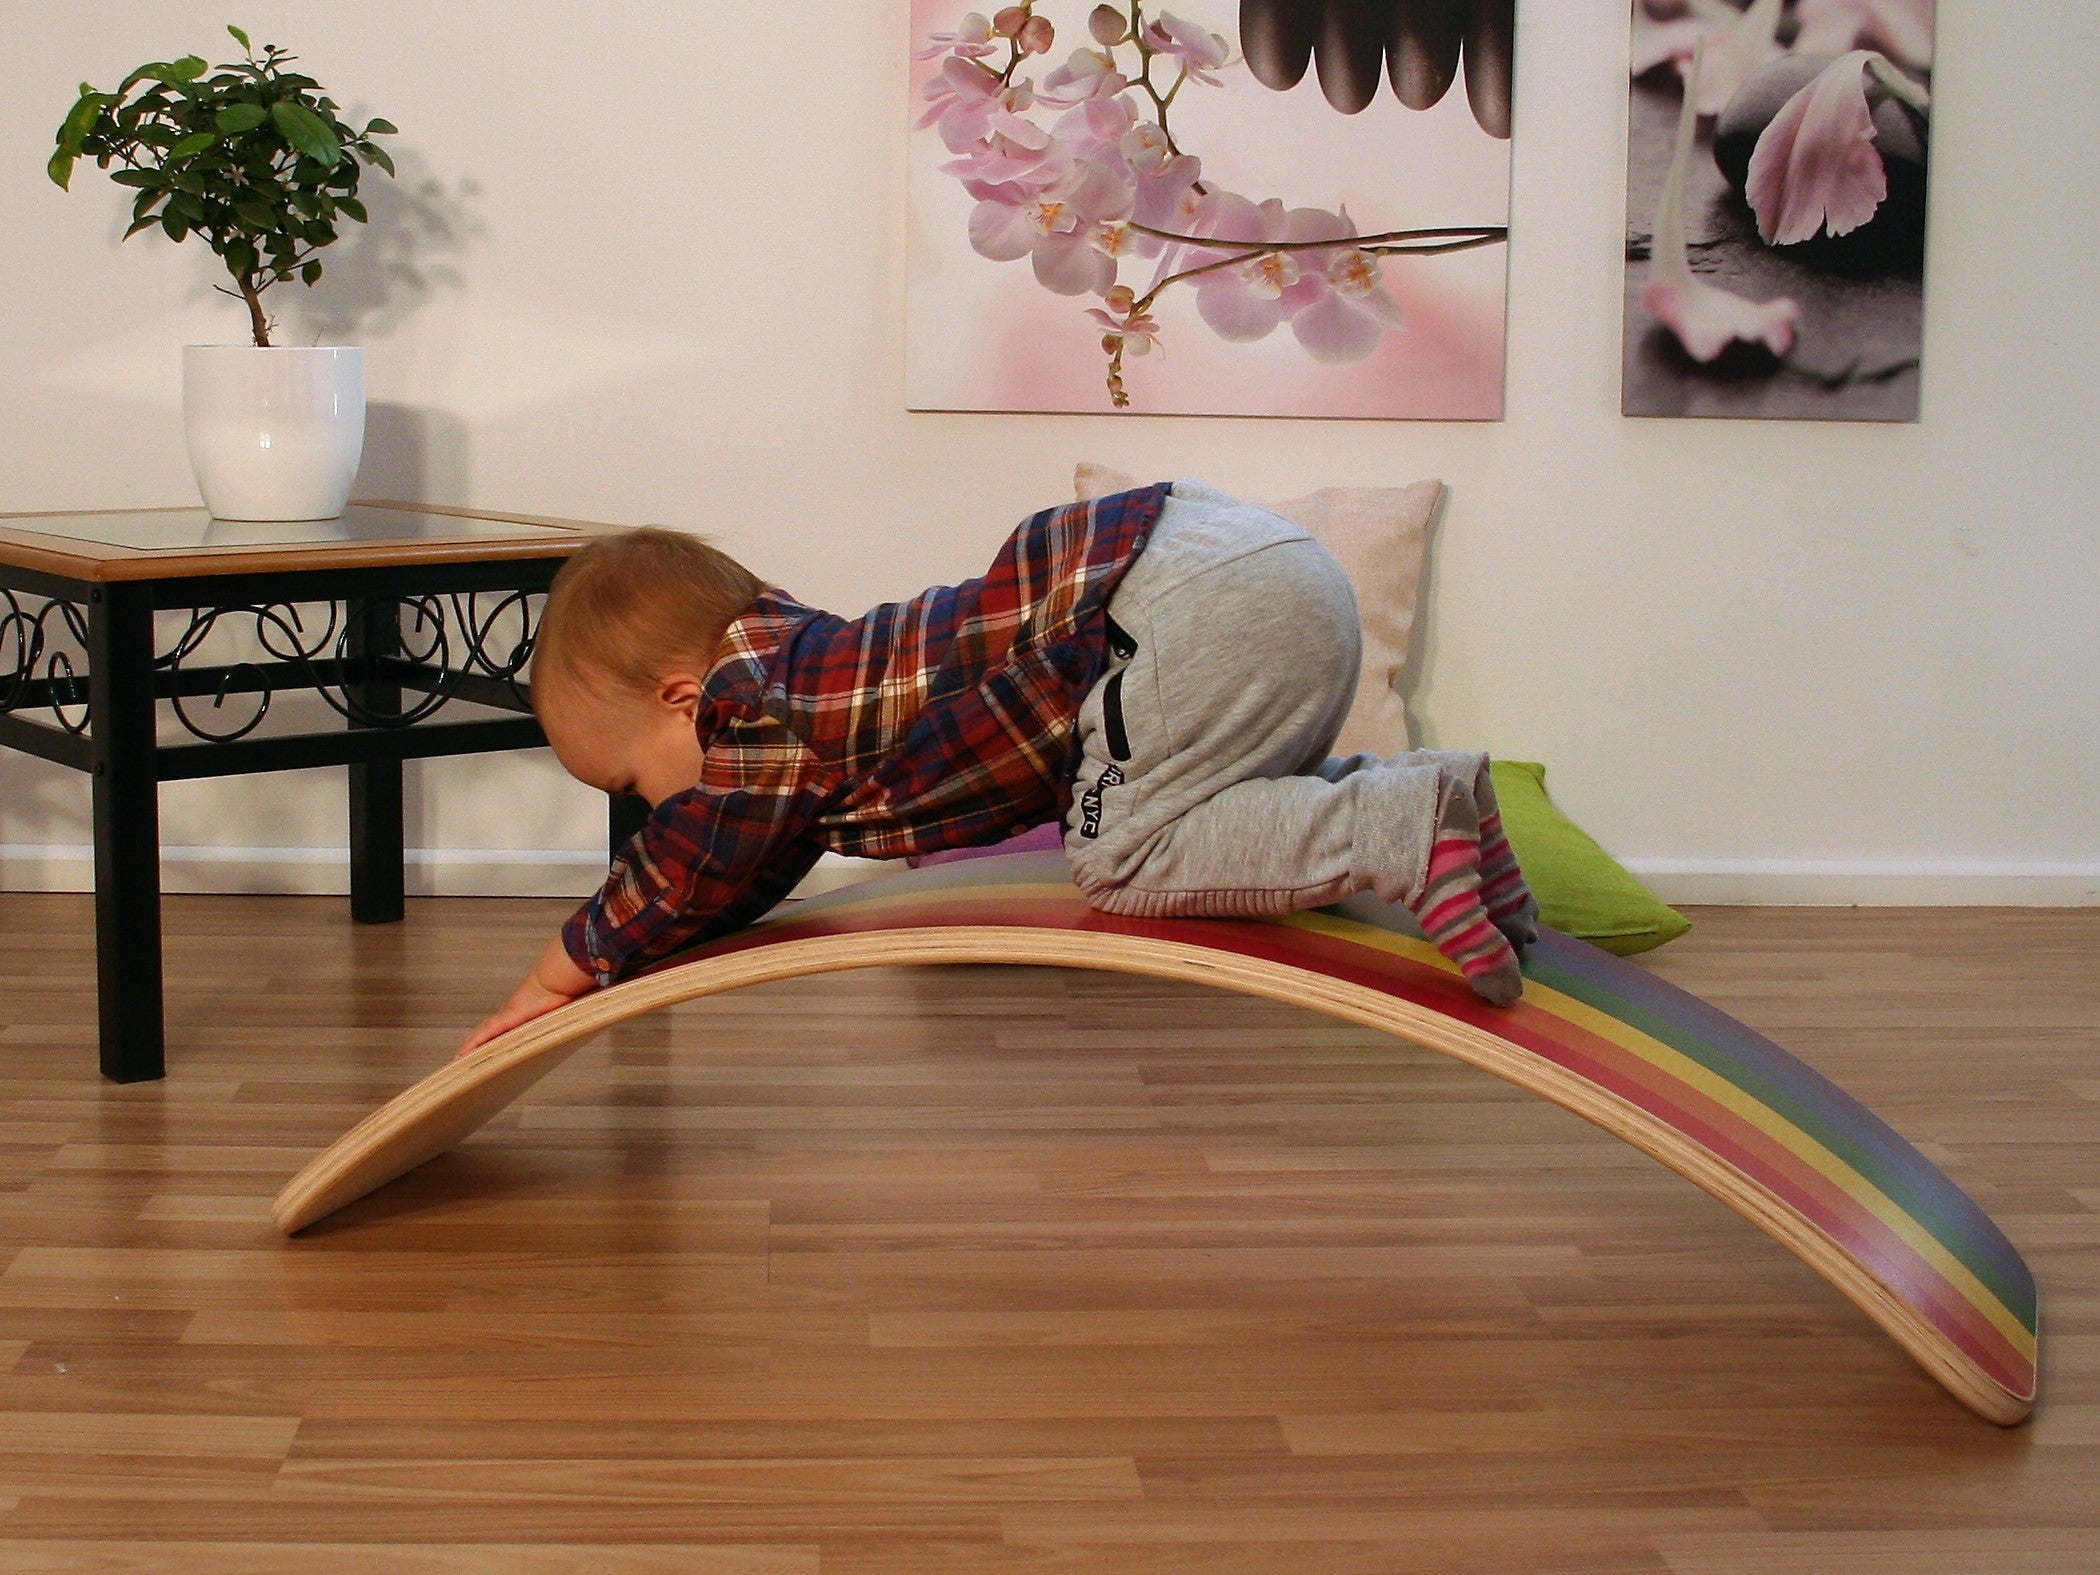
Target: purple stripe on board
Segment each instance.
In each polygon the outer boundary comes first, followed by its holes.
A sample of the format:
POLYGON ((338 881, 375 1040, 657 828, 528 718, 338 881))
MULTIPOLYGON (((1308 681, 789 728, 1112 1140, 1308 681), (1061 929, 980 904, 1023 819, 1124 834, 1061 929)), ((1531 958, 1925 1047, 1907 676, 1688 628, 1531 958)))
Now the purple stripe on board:
MULTIPOLYGON (((1849 1151, 1870 1156, 1874 1169, 1854 1164, 1864 1177, 1911 1211, 1914 1202, 1931 1208, 1946 1227, 1958 1229, 1964 1239, 1943 1244, 1971 1249, 1997 1269, 2007 1287, 2025 1289, 2023 1300, 2032 1305, 2032 1275, 2021 1256, 1986 1213, 1910 1143, 1852 1095, 1744 1023, 1649 972, 1586 943, 1549 931, 1540 941, 1540 960, 1600 989, 1612 998, 1594 1004, 1624 1019, 1628 1009, 1647 1014, 1710 1047, 1752 1075, 1786 1087, 1802 1104, 1802 1127, 1841 1155, 1849 1151)), ((1920 1217, 1919 1223, 1931 1230, 1934 1220, 1920 1217)))

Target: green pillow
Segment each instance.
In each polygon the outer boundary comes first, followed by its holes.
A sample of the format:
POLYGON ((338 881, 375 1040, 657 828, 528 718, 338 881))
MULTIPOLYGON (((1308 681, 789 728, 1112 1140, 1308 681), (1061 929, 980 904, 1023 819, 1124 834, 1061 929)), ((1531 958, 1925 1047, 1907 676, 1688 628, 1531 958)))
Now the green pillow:
POLYGON ((1491 764, 1492 778, 1508 838, 1541 908, 1542 923, 1619 955, 1631 955, 1660 946, 1689 930, 1690 921, 1655 897, 1583 831, 1564 816, 1546 796, 1543 764, 1495 759, 1491 764))

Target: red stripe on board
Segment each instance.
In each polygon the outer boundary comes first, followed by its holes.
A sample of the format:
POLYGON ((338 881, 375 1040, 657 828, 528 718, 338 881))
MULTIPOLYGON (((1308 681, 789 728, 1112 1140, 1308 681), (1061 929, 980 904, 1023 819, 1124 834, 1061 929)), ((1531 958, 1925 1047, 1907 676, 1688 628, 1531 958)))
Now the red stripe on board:
POLYGON ((1627 1075, 1623 1067, 1590 1056, 1572 1045, 1548 1059, 1650 1113, 1737 1169, 1821 1229, 1908 1304, 1916 1308, 2010 1393, 2032 1394, 2033 1367, 1972 1300, 1880 1218, 1777 1140, 1691 1086, 1674 1079, 1662 1084, 1627 1075))
POLYGON ((1762 1129, 1637 1054, 1541 1007, 1489 1008, 1452 972, 1375 946, 1299 926, 1212 920, 1140 920, 1102 913, 1077 898, 969 899, 964 909, 936 893, 837 908, 744 933, 707 949, 710 957, 817 935, 873 933, 908 928, 1003 927, 1141 936, 1300 967, 1410 1001, 1479 1027, 1622 1098, 1701 1144, 1818 1226, 1927 1317, 2010 1393, 2032 1393, 2032 1366, 1966 1296, 1877 1216, 1762 1129), (1911 1269, 1907 1274, 1889 1261, 1892 1254, 1911 1269))
MULTIPOLYGON (((1915 1305, 1982 1367, 2018 1395, 2032 1394, 2034 1364, 2010 1342, 1983 1309, 1867 1206, 1835 1184, 1803 1156, 1732 1109, 1622 1045, 1545 1009, 1521 1003, 1510 1009, 1488 1009, 1478 1016, 1498 1037, 1621 1097, 1700 1143, 1813 1222, 1906 1301, 1915 1305)), ((1350 964, 1365 950, 1400 969, 1431 971, 1413 960, 1317 931, 1297 930, 1298 952, 1350 964)), ((1268 960, 1293 962, 1289 951, 1277 950, 1268 960)), ((1325 965, 1318 970, 1339 978, 1343 969, 1325 965)), ((1235 946, 1230 949, 1260 956, 1256 948, 1235 946)))

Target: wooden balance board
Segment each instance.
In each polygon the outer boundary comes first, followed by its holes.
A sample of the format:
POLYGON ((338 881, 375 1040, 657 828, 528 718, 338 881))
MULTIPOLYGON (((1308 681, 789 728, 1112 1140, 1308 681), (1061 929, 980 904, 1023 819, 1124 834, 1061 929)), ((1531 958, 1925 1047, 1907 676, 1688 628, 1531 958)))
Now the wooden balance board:
POLYGON ((1993 1422, 2012 1425, 2032 1411, 2037 1373, 2037 1287, 2019 1253, 1974 1202, 1865 1106, 1746 1026, 1654 976, 1589 945, 1548 931, 1525 958, 1525 997, 1510 1009, 1480 1002, 1402 910, 1366 898, 1278 919, 1135 920, 1092 910, 1069 881, 1061 854, 991 856, 904 873, 827 894, 518 1028, 425 1078, 360 1123, 299 1173, 276 1199, 275 1223, 292 1234, 458 1144, 604 1028, 657 1008, 768 981, 871 966, 973 962, 1061 966, 1190 981, 1293 1004, 1392 1033, 1495 1074, 1581 1115, 1701 1186, 1807 1263, 1872 1318, 1960 1401, 1993 1422))

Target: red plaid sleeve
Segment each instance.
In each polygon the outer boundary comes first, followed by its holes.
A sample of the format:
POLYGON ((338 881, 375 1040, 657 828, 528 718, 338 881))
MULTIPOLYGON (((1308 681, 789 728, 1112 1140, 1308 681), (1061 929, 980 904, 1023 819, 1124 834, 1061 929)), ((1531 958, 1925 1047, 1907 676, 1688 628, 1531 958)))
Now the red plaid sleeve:
POLYGON ((829 791, 828 773, 784 726, 762 719, 730 726, 708 746, 701 784, 664 801, 618 856, 601 890, 583 905, 563 929, 564 945, 573 961, 600 984, 614 983, 677 951, 743 927, 778 903, 814 865, 823 848, 807 834, 829 791))

